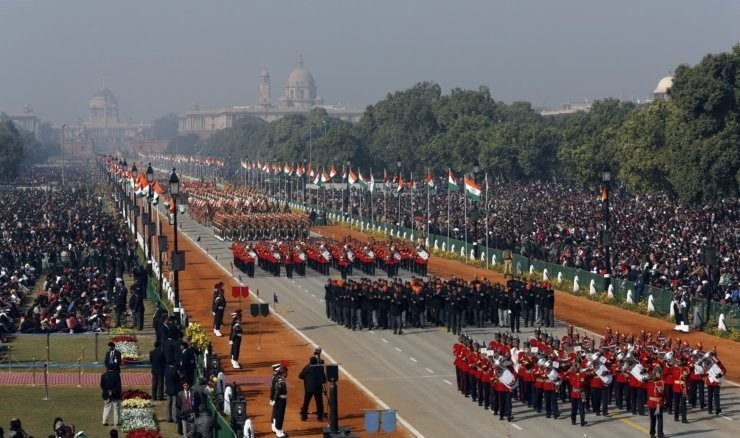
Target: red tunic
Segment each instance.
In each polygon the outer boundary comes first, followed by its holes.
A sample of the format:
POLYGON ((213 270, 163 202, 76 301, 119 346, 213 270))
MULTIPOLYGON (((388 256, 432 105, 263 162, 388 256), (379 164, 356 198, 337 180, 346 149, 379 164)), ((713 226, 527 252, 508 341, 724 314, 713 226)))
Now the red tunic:
POLYGON ((583 395, 582 391, 586 386, 585 374, 580 372, 574 372, 568 374, 566 378, 571 386, 570 399, 583 399, 584 393, 583 395))
POLYGON ((658 407, 663 407, 665 404, 664 394, 665 388, 665 383, 662 379, 655 381, 651 381, 646 384, 647 398, 647 404, 649 408, 654 409, 658 407))

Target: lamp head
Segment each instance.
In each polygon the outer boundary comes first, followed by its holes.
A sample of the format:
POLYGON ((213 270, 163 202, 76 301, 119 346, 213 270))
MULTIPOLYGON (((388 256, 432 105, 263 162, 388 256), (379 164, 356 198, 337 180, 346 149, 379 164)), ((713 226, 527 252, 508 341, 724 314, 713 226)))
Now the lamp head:
POLYGON ((154 180, 154 172, 151 166, 151 163, 149 163, 145 173, 147 181, 151 184, 154 180))
POLYGON ((175 168, 173 168, 169 180, 170 191, 171 195, 176 196, 179 194, 179 179, 175 171, 175 168))
POLYGON ((602 171, 602 181, 605 182, 609 182, 611 179, 611 172, 608 166, 605 165, 602 171))

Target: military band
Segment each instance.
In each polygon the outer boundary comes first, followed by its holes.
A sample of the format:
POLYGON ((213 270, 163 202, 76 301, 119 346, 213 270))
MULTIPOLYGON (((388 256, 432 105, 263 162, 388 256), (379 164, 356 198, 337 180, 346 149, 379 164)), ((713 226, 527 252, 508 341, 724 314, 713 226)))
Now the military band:
POLYGON ((557 419, 560 415, 560 402, 570 401, 570 417, 572 425, 587 426, 586 415, 610 416, 609 405, 644 416, 646 406, 649 417, 651 437, 663 437, 663 410, 673 413, 675 421, 687 422, 687 402, 720 416, 719 392, 726 369, 719 359, 715 350, 705 352, 700 344, 693 348, 677 339, 664 338, 659 332, 655 339, 648 333, 642 332, 638 336, 607 332, 598 346, 593 338, 582 337, 569 326, 568 334, 559 340, 538 329, 528 342, 521 343, 516 334, 497 333, 488 345, 476 342, 463 334, 453 347, 454 363, 458 391, 485 409, 490 410, 501 420, 514 418, 510 406, 512 398, 547 418, 557 419), (702 391, 703 386, 707 388, 706 397, 702 391))

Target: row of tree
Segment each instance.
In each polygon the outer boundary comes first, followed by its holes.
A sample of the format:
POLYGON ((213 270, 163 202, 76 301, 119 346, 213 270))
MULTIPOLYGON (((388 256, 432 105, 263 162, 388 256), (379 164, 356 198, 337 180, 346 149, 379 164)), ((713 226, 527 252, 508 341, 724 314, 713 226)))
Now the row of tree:
POLYGON ((22 166, 45 161, 50 157, 59 154, 59 144, 56 138, 56 132, 47 121, 39 126, 39 136, 38 140, 31 132, 18 129, 12 121, 4 114, 0 113, 0 179, 9 179, 15 176, 22 166))
POLYGON ((342 165, 349 161, 354 166, 396 172, 397 161, 401 161, 403 173, 423 176, 430 167, 438 176, 449 168, 470 173, 476 161, 483 172, 507 180, 560 180, 580 187, 598 183, 602 169, 607 165, 627 189, 638 192, 668 191, 686 203, 700 203, 738 195, 740 183, 740 80, 740 48, 738 44, 730 53, 709 54, 696 66, 681 65, 676 70, 669 99, 638 105, 609 98, 594 102, 590 111, 558 116, 543 117, 526 102, 507 104, 494 100, 488 87, 471 90, 455 89, 445 96, 438 84, 424 82, 406 90, 388 94, 385 99, 367 107, 360 122, 354 125, 328 116, 323 109, 317 108, 307 114, 287 116, 271 124, 255 118, 243 119, 232 128, 223 130, 202 141, 196 136, 178 137, 170 142, 167 152, 225 157, 232 166, 237 166, 242 158, 296 162, 310 159, 314 166, 342 165))

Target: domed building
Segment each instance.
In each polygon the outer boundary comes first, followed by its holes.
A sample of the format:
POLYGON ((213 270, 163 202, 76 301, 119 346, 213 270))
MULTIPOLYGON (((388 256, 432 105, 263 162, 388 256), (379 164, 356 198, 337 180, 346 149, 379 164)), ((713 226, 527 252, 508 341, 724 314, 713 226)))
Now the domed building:
POLYGON ((111 91, 107 87, 103 86, 95 92, 94 96, 89 100, 89 126, 94 127, 107 127, 119 124, 119 117, 117 100, 111 91))
POLYGON ((673 76, 668 76, 661 78, 653 92, 654 100, 667 100, 669 96, 668 93, 672 86, 673 76))
POLYGON ((323 105, 323 99, 317 95, 317 87, 312 75, 308 70, 304 68, 302 57, 299 62, 299 67, 293 70, 290 74, 284 88, 284 95, 279 98, 278 105, 279 108, 311 108, 319 105, 323 105))
POLYGON ((323 98, 317 95, 317 86, 313 76, 304 66, 301 57, 298 68, 291 71, 283 88, 283 96, 279 97, 276 105, 271 104, 270 74, 266 67, 262 68, 258 81, 258 95, 257 106, 237 106, 219 109, 199 109, 197 105, 188 106, 185 112, 180 114, 178 122, 178 134, 183 135, 195 134, 204 140, 217 131, 232 127, 240 120, 246 117, 257 117, 268 122, 272 122, 286 116, 296 114, 307 114, 314 108, 320 107, 326 111, 327 116, 353 123, 359 122, 364 110, 331 105, 325 105, 323 98))

